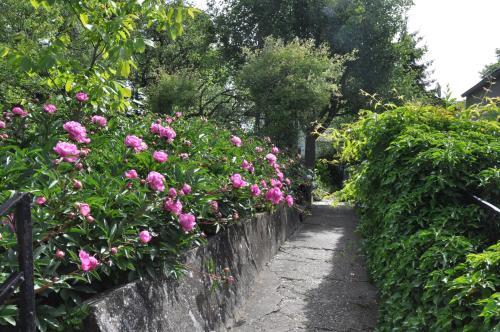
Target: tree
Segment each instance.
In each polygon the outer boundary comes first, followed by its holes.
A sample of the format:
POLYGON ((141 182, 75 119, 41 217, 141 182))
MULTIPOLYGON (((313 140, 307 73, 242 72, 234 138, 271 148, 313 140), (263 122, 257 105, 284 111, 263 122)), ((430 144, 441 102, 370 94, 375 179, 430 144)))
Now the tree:
MULTIPOLYGON (((81 90, 89 92, 92 97, 91 104, 105 112, 112 110, 123 110, 130 106, 131 89, 127 80, 132 69, 136 66, 135 55, 144 51, 147 45, 154 45, 143 36, 143 31, 150 26, 159 32, 168 33, 171 38, 175 38, 184 31, 183 22, 189 17, 194 17, 196 9, 184 7, 179 1, 169 3, 161 0, 138 0, 118 1, 96 0, 30 0, 32 7, 26 15, 33 19, 39 16, 48 17, 50 22, 56 25, 56 33, 51 33, 54 29, 41 30, 34 25, 26 31, 20 30, 27 38, 12 40, 0 46, 0 55, 5 61, 2 65, 8 66, 12 71, 39 78, 44 87, 65 95, 69 101, 69 94, 81 90), (33 44, 32 31, 38 32, 42 37, 33 44), (29 53, 24 52, 28 44, 26 39, 34 46, 29 53)), ((28 10, 27 6, 12 7, 12 9, 28 10)), ((14 17, 20 13, 14 12, 14 17)))
POLYGON ((496 56, 497 60, 496 62, 487 65, 480 71, 481 77, 485 78, 487 77, 496 70, 499 69, 500 69, 500 48, 497 48, 495 51, 496 56))
POLYGON ((331 58, 329 48, 325 45, 316 46, 313 40, 302 40, 296 39, 288 43, 270 37, 265 39, 263 48, 248 53, 248 62, 243 67, 237 79, 238 86, 247 91, 252 104, 249 114, 255 118, 255 129, 258 133, 270 136, 278 144, 292 148, 296 147, 299 130, 310 133, 316 122, 321 121, 325 115, 324 110, 329 104, 331 96, 339 92, 339 81, 344 69, 344 65, 350 56, 338 56, 331 58))

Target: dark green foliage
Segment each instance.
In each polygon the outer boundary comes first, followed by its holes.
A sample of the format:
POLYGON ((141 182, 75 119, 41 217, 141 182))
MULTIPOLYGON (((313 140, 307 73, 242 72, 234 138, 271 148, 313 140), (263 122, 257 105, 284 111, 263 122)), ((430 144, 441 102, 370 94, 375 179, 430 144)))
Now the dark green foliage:
POLYGON ((498 205, 500 201, 500 173, 498 166, 500 155, 499 123, 495 121, 480 120, 480 113, 452 108, 446 109, 413 105, 409 105, 379 114, 366 112, 361 120, 351 125, 336 138, 342 151, 341 158, 352 165, 352 178, 342 192, 343 197, 356 200, 361 218, 360 230, 364 238, 364 246, 371 274, 379 289, 381 301, 379 331, 492 331, 500 328, 500 247, 498 243, 499 226, 498 219, 470 201, 465 193, 470 192, 498 205))

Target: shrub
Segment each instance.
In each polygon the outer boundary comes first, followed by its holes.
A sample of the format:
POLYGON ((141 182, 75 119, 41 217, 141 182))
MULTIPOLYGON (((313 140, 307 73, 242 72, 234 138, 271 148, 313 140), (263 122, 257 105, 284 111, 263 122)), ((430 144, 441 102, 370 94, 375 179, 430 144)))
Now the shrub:
MULTIPOLYGON (((92 294, 121 283, 159 273, 177 277, 184 269, 179 261, 182 251, 204 242, 207 236, 244 217, 260 211, 266 211, 283 202, 292 205, 292 196, 295 186, 283 173, 297 174, 301 172, 295 160, 290 160, 268 141, 259 140, 243 134, 221 129, 215 124, 203 119, 187 121, 180 115, 158 119, 151 115, 139 117, 114 116, 107 118, 94 114, 86 106, 91 100, 81 92, 75 100, 65 103, 54 101, 58 108, 30 103, 4 113, 0 131, 0 202, 6 201, 15 191, 26 191, 34 194, 33 209, 35 254, 35 279, 37 298, 38 327, 42 330, 61 330, 78 327, 85 312, 84 300, 92 294)), ((7 217, 0 228, 0 283, 17 268, 15 235, 13 231, 15 221, 7 217)), ((0 307, 0 324, 15 323, 17 308, 11 298, 10 305, 0 307)))
POLYGON ((351 179, 341 193, 344 199, 356 201, 361 219, 360 230, 364 238, 364 246, 371 275, 379 288, 381 303, 378 330, 383 331, 490 331, 500 328, 499 274, 500 270, 498 235, 499 229, 487 212, 468 200, 467 193, 472 193, 494 203, 500 202, 500 172, 498 168, 500 146, 498 122, 481 119, 481 108, 474 112, 450 107, 446 109, 427 106, 408 105, 380 114, 366 112, 358 122, 348 126, 336 137, 337 146, 342 149, 340 158, 351 165, 351 179))

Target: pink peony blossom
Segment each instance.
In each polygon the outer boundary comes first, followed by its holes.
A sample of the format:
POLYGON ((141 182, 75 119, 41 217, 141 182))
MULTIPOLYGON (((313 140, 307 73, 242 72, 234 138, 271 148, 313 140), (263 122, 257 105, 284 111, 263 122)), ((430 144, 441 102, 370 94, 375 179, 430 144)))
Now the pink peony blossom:
POLYGON ((15 107, 12 109, 12 113, 17 116, 22 117, 26 117, 28 114, 28 112, 27 112, 20 107, 15 107))
POLYGON ((133 148, 136 153, 146 150, 148 146, 147 145, 143 140, 138 137, 134 135, 128 135, 125 139, 125 145, 128 147, 133 148))
POLYGON ((88 101, 88 99, 89 99, 87 94, 83 92, 78 92, 77 94, 76 92, 76 97, 77 101, 82 102, 82 103, 88 101))
POLYGON ((4 121, 0 121, 0 129, 4 129, 6 126, 5 122, 4 121))
POLYGON ((182 187, 180 191, 185 195, 186 195, 190 194, 192 190, 191 186, 185 183, 182 187))
POLYGON ((90 215, 86 215, 88 216, 85 216, 86 221, 89 223, 93 223, 95 220, 96 219, 92 216, 90 215))
POLYGON ((168 127, 161 127, 160 130, 160 137, 165 138, 166 138, 168 143, 172 143, 173 141, 176 137, 177 136, 175 131, 172 128, 168 127))
POLYGON ((36 204, 41 206, 46 204, 47 200, 44 196, 39 196, 35 198, 35 202, 36 204))
POLYGON ((286 178, 285 181, 286 185, 290 186, 291 184, 291 180, 288 178, 286 178))
POLYGON ((166 152, 162 151, 156 151, 154 152, 153 153, 153 159, 158 162, 161 163, 163 163, 167 161, 168 159, 168 154, 166 152))
POLYGON ((139 238, 142 243, 145 244, 151 241, 152 237, 150 233, 146 230, 144 230, 139 233, 139 238))
POLYGON ((182 117, 183 113, 182 115, 182 112, 176 112, 175 114, 176 118, 178 118, 182 117))
POLYGON ((165 180, 164 176, 157 172, 153 171, 148 174, 146 181, 149 185, 151 189, 159 192, 163 192, 165 190, 164 181, 165 180))
POLYGON ((195 219, 196 220, 195 216, 191 214, 180 214, 179 217, 179 221, 180 225, 185 232, 189 232, 193 230, 196 225, 195 219))
POLYGON ((243 160, 242 164, 241 165, 242 169, 247 170, 245 171, 249 171, 253 169, 253 167, 252 163, 248 162, 247 160, 243 160))
POLYGON ((113 247, 110 249, 110 253, 113 255, 116 255, 118 253, 118 249, 117 247, 113 247))
POLYGON ((182 209, 183 207, 181 202, 180 201, 180 200, 175 201, 171 198, 167 198, 165 201, 164 206, 164 210, 171 213, 175 215, 178 215, 182 213, 182 209))
POLYGON ((96 124, 101 127, 105 127, 107 124, 107 119, 105 117, 97 115, 93 115, 91 119, 91 122, 96 124))
POLYGON ((134 169, 130 169, 132 170, 127 170, 124 174, 125 177, 129 179, 135 179, 139 177, 137 171, 134 169))
POLYGON ((162 127, 160 123, 156 123, 156 122, 151 124, 150 129, 151 133, 160 135, 160 131, 162 127))
POLYGON ((56 112, 57 110, 56 106, 52 104, 45 104, 43 107, 44 111, 47 113, 52 114, 56 112))
POLYGON ((281 181, 275 179, 271 179, 270 182, 271 186, 273 187, 282 188, 283 185, 281 181))
POLYGON ((262 147, 258 146, 255 148, 255 151, 258 153, 262 153, 264 150, 262 147))
POLYGON ((292 196, 291 195, 287 195, 285 198, 285 200, 286 202, 289 207, 293 206, 294 202, 294 200, 292 196))
POLYGON ((165 118, 165 121, 170 125, 174 120, 172 117, 168 116, 165 118))
POLYGON ((268 154, 267 154, 265 158, 266 158, 266 159, 270 165, 274 165, 276 162, 277 158, 274 154, 270 153, 268 154))
POLYGON ((182 160, 186 160, 189 159, 189 154, 187 153, 180 153, 179 156, 182 160))
POLYGON ((255 197, 259 196, 261 193, 261 191, 258 185, 256 184, 254 184, 250 186, 251 195, 255 197))
POLYGON ((281 171, 277 171, 276 173, 279 180, 282 181, 284 180, 284 175, 281 171))
POLYGON ((275 146, 274 146, 271 151, 271 153, 276 155, 277 154, 279 153, 279 148, 275 146))
POLYGON ((272 204, 276 205, 280 203, 283 198, 283 195, 280 189, 276 187, 275 188, 271 188, 266 194, 266 199, 272 202, 272 204))
POLYGON ((247 184, 243 179, 240 174, 235 173, 230 177, 231 183, 232 181, 233 188, 238 189, 247 185, 247 184))
POLYGON ((242 140, 238 137, 234 135, 232 135, 231 138, 231 143, 237 147, 241 147, 242 145, 242 140))
POLYGON ((74 179, 73 180, 73 187, 75 190, 79 190, 83 188, 83 185, 81 181, 74 179))
POLYGON ((177 192, 175 188, 170 188, 168 192, 168 195, 173 198, 175 198, 177 196, 177 192))
POLYGON ((97 268, 97 267, 99 263, 97 259, 93 256, 91 256, 86 252, 84 250, 80 250, 79 253, 79 257, 81 261, 81 269, 85 272, 91 271, 97 268))
POLYGON ((73 121, 68 121, 70 122, 66 122, 63 126, 63 129, 69 134, 70 138, 71 139, 79 143, 90 143, 90 139, 88 138, 87 137, 86 128, 81 125, 80 123, 73 121))
POLYGON ((77 206, 81 215, 84 217, 90 215, 91 209, 89 205, 85 203, 78 203, 77 206))
POLYGON ((267 189, 268 188, 267 184, 265 180, 261 180, 260 183, 262 187, 267 189))
POLYGON ((64 142, 58 142, 54 148, 53 149, 59 156, 64 158, 65 161, 71 162, 75 162, 78 158, 78 156, 80 152, 75 144, 64 142))
POLYGON ((55 257, 58 259, 63 259, 65 256, 65 252, 59 249, 57 249, 55 253, 55 257))

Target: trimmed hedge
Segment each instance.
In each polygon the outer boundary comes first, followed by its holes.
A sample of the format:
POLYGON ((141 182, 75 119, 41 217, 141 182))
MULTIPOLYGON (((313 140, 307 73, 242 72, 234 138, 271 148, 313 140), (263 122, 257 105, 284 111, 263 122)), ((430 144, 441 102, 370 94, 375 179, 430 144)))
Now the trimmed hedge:
POLYGON ((361 218, 360 231, 364 239, 364 247, 371 275, 379 289, 381 302, 378 331, 490 331, 500 329, 500 252, 498 218, 471 202, 466 193, 473 193, 497 205, 500 201, 500 127, 498 122, 485 119, 486 110, 490 117, 500 111, 491 106, 473 111, 460 109, 454 106, 445 109, 431 106, 408 105, 379 114, 366 112, 359 121, 336 133, 336 145, 341 151, 338 157, 351 166, 351 178, 340 194, 340 198, 355 201, 361 218))

